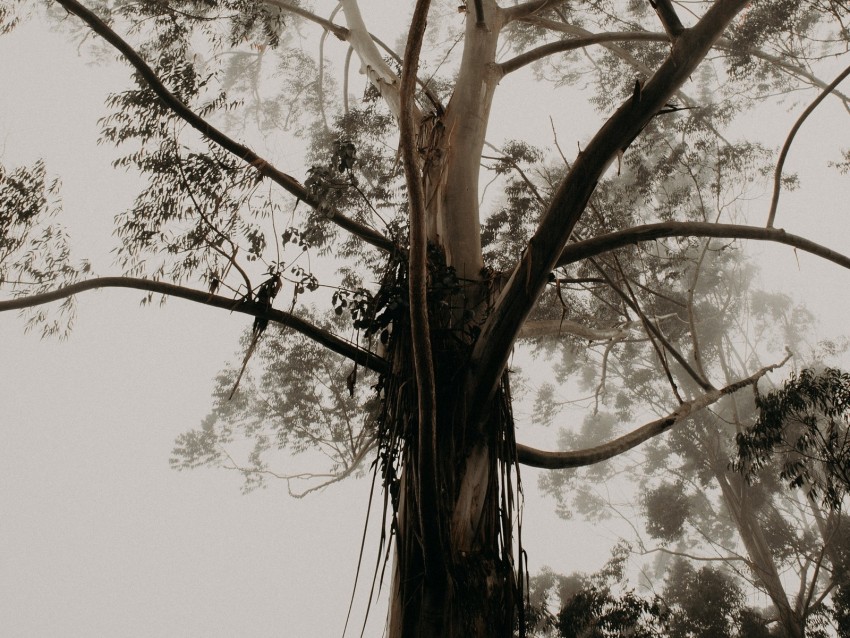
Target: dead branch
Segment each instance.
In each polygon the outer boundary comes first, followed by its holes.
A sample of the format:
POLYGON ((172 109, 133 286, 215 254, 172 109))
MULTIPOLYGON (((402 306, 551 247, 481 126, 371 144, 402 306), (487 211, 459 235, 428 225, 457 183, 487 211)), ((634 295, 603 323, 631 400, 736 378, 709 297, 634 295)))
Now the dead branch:
POLYGON ((782 170, 792 142, 796 134, 804 122, 814 110, 850 73, 850 65, 842 73, 837 76, 835 80, 823 89, 816 99, 809 105, 799 117, 790 131, 783 146, 775 169, 773 193, 766 228, 773 228, 777 209, 781 186, 782 170))

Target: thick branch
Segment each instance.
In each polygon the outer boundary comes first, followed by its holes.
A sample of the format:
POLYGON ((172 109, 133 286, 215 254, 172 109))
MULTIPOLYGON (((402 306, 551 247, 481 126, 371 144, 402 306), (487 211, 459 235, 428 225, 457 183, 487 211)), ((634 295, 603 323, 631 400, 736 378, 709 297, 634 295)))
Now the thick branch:
POLYGON ((806 119, 814 110, 850 73, 850 65, 842 73, 837 76, 835 80, 822 90, 818 96, 805 110, 798 118, 788 135, 782 149, 775 169, 773 193, 767 223, 767 228, 772 228, 774 224, 777 209, 781 186, 782 170, 792 142, 796 134, 806 119))
POLYGON ((341 0, 341 4, 349 29, 348 41, 361 61, 361 72, 365 74, 371 83, 379 92, 395 116, 399 119, 401 110, 399 91, 399 80, 391 68, 386 64, 364 22, 356 0, 341 0))
POLYGON ((833 262, 850 270, 850 257, 844 255, 802 237, 788 233, 782 229, 768 228, 730 224, 719 224, 704 222, 664 222, 638 226, 570 244, 565 248, 556 264, 559 267, 623 247, 641 242, 655 240, 668 237, 708 237, 750 239, 775 242, 791 246, 833 262))
MULTIPOLYGON (((320 204, 300 182, 271 165, 249 148, 237 142, 213 126, 190 109, 166 88, 153 70, 134 49, 97 16, 75 0, 55 0, 68 11, 79 17, 95 32, 117 49, 136 70, 150 88, 172 112, 206 137, 253 167, 263 176, 269 178, 293 195, 315 208, 320 204)), ((373 229, 339 213, 335 213, 329 218, 336 224, 374 246, 391 251, 393 247, 392 241, 373 229)))
POLYGON ((676 40, 668 57, 642 89, 618 109, 579 155, 559 188, 484 326, 472 354, 469 382, 471 390, 469 404, 475 406, 486 406, 495 389, 515 339, 528 314, 544 288, 549 276, 603 173, 628 142, 635 138, 652 117, 656 114, 696 68, 733 17, 746 5, 746 0, 718 0, 706 13, 696 26, 687 30, 676 40))
MULTIPOLYGON (((268 4, 275 6, 311 21, 319 25, 342 41, 351 42, 351 30, 314 14, 299 7, 293 6, 281 0, 263 0, 268 4)), ((368 33, 372 40, 397 62, 401 67, 402 59, 395 51, 374 34, 368 33)), ((425 82, 417 77, 417 82, 427 97, 437 109, 444 110, 438 98, 425 82)), ((349 50, 349 56, 354 49, 353 45, 349 50)), ((343 95, 344 99, 347 99, 347 95, 343 95)))
POLYGON ((671 414, 646 424, 621 437, 596 447, 584 450, 557 452, 544 451, 518 444, 517 449, 519 462, 525 465, 548 469, 562 469, 580 467, 595 464, 619 455, 668 430, 673 426, 696 412, 741 389, 756 384, 760 378, 769 372, 783 366, 791 357, 790 353, 781 362, 761 369, 751 376, 682 404, 671 414))
POLYGON ((671 0, 649 0, 650 4, 656 12, 665 30, 669 35, 672 40, 677 37, 683 32, 684 28, 673 6, 671 0))
POLYGON ((268 308, 265 304, 244 300, 237 300, 164 282, 128 277, 100 277, 72 284, 49 292, 0 302, 0 312, 28 308, 67 298, 85 291, 104 288, 130 288, 179 298, 214 307, 267 319, 293 329, 310 338, 332 351, 348 358, 374 371, 381 373, 386 372, 386 362, 381 358, 349 342, 290 313, 268 308))

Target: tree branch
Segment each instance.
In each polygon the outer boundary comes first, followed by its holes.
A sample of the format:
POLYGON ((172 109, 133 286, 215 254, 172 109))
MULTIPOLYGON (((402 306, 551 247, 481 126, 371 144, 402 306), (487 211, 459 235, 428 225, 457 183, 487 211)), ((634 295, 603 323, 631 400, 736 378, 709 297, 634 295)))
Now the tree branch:
POLYGON ((604 43, 630 41, 669 42, 669 37, 664 34, 641 31, 633 31, 631 32, 604 32, 575 37, 542 45, 519 55, 498 65, 499 70, 505 75, 550 55, 604 43))
POLYGON ((366 446, 353 458, 351 462, 346 464, 343 470, 339 473, 321 474, 308 473, 290 474, 283 474, 270 470, 253 468, 240 465, 234 460, 230 454, 223 450, 231 464, 218 466, 223 469, 237 471, 243 474, 255 474, 267 476, 286 481, 288 494, 294 498, 301 499, 314 492, 319 491, 343 480, 355 472, 360 466, 365 457, 377 447, 373 442, 366 446), (328 479, 318 484, 299 492, 292 489, 292 481, 299 480, 309 480, 318 478, 328 479))
POLYGON ((826 86, 818 96, 805 110, 799 117, 790 131, 784 144, 777 162, 774 178, 774 186, 770 209, 766 226, 773 229, 780 194, 782 170, 792 142, 796 134, 806 119, 814 110, 850 73, 850 65, 843 72, 839 74, 833 82, 826 86))
MULTIPOLYGON (((340 0, 349 28, 349 35, 348 40, 361 62, 361 72, 365 74, 371 83, 379 92, 396 118, 400 118, 401 108, 399 92, 399 79, 386 63, 378 50, 376 43, 366 27, 361 14, 356 0, 340 0)), ((418 120, 418 111, 414 111, 418 120)))
POLYGON ((668 57, 638 95, 630 99, 616 111, 579 156, 558 188, 550 205, 485 323, 472 353, 469 379, 469 406, 486 406, 498 383, 515 339, 530 310, 546 285, 549 274, 555 266, 577 222, 583 213, 600 177, 625 145, 636 136, 694 71, 733 17, 746 5, 746 0, 718 0, 694 27, 685 31, 675 42, 668 57))
POLYGON ((595 329, 567 319, 555 320, 542 320, 526 322, 521 329, 517 338, 521 339, 545 337, 557 337, 563 335, 570 335, 594 341, 605 341, 625 338, 630 334, 629 326, 609 329, 595 329))
POLYGON ((340 40, 347 41, 349 34, 349 30, 344 27, 304 9, 300 7, 294 6, 282 0, 262 0, 265 4, 273 6, 292 13, 312 22, 320 26, 327 31, 331 33, 340 40))
MULTIPOLYGON (((152 69, 133 48, 96 15, 75 0, 55 0, 69 12, 79 17, 94 31, 120 52, 136 70, 150 88, 173 113, 203 135, 254 168, 263 176, 269 178, 299 199, 304 201, 314 208, 318 208, 320 204, 300 182, 271 165, 249 148, 237 142, 213 126, 189 108, 167 89, 152 69)), ((372 245, 388 251, 393 249, 393 242, 375 230, 335 211, 330 217, 331 221, 372 245)))
MULTIPOLYGON (((775 65, 791 75, 797 76, 809 81, 812 85, 822 89, 826 88, 828 84, 802 67, 794 65, 779 57, 770 54, 759 49, 752 48, 745 51, 750 55, 775 65)), ((832 93, 844 103, 845 109, 850 110, 850 96, 834 89, 832 93)), ((732 42, 726 38, 720 38, 717 43, 717 48, 727 50, 735 50, 732 42)))
POLYGON ((378 373, 387 372, 386 360, 349 342, 290 313, 268 308, 266 304, 245 300, 238 300, 164 282, 128 277, 99 277, 69 285, 44 293, 0 302, 0 312, 22 309, 41 305, 62 299, 90 290, 105 288, 125 288, 141 290, 180 298, 202 304, 269 320, 291 328, 310 338, 332 351, 350 359, 378 373))
POLYGON ((422 538, 425 578, 436 583, 445 576, 444 553, 442 549, 437 459, 436 386, 432 354, 427 292, 428 278, 428 246, 426 201, 418 159, 416 138, 417 116, 414 99, 420 54, 426 28, 430 0, 417 0, 411 20, 405 49, 399 89, 399 147, 405 174, 409 200, 409 249, 408 262, 410 325, 418 408, 418 480, 419 496, 417 503, 422 538))
POLYGON ((595 464, 619 455, 668 430, 673 426, 696 412, 741 389, 754 385, 767 373, 784 365, 793 356, 789 353, 781 362, 765 367, 748 377, 680 405, 676 410, 666 416, 646 424, 627 434, 602 445, 584 450, 556 452, 544 451, 519 444, 517 445, 518 461, 525 465, 547 469, 563 469, 580 467, 595 464))
MULTIPOLYGON (((281 0, 263 0, 267 4, 272 5, 302 17, 321 26, 340 40, 350 42, 351 38, 351 30, 314 14, 299 7, 293 6, 281 0)), ((378 37, 370 32, 368 33, 372 40, 397 62, 401 67, 402 59, 398 54, 378 37)), ((421 79, 417 78, 418 83, 427 97, 437 109, 445 110, 436 95, 421 79)))
POLYGON ((708 237, 750 239, 775 242, 791 246, 833 262, 850 270, 850 257, 844 255, 802 237, 788 233, 782 229, 769 228, 731 224, 718 224, 707 222, 663 222, 661 223, 642 225, 600 236, 567 245, 555 266, 560 267, 632 244, 669 237, 708 237))
MULTIPOLYGON (((801 67, 756 48, 745 49, 747 54, 770 63, 782 69, 789 74, 802 78, 822 89, 826 87, 827 83, 801 67)), ((575 37, 592 39, 597 35, 581 27, 531 16, 525 19, 532 24, 575 37)), ((651 76, 651 71, 628 51, 614 44, 619 39, 613 37, 609 40, 602 40, 598 42, 589 41, 584 46, 600 44, 642 73, 651 76)), ((666 42, 670 39, 665 33, 638 32, 623 32, 624 40, 637 40, 666 42)), ((543 46, 552 46, 542 57, 562 51, 572 50, 576 47, 571 44, 572 40, 569 39, 543 46), (563 47, 559 50, 556 45, 563 47)), ((728 51, 740 50, 729 38, 719 37, 715 43, 715 48, 728 51)), ((850 101, 850 96, 835 90, 834 95, 844 102, 846 109, 850 101)), ((688 104, 694 103, 680 91, 676 92, 688 104)))
POLYGON ((669 35, 671 40, 676 38, 684 31, 684 27, 681 22, 672 4, 671 0, 649 0, 650 4, 656 12, 665 30, 669 35))

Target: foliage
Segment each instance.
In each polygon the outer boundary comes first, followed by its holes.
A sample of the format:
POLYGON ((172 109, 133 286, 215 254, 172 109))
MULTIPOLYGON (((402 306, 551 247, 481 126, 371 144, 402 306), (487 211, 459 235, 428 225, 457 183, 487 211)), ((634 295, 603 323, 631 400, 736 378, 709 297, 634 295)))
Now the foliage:
POLYGON ((644 598, 628 587, 626 572, 629 547, 621 543, 613 549, 611 558, 599 572, 590 575, 578 574, 563 577, 548 570, 533 578, 531 585, 531 604, 529 614, 533 621, 530 627, 533 635, 572 638, 582 636, 601 638, 626 635, 646 637, 665 635, 669 615, 660 597, 644 598), (554 600, 559 608, 556 616, 547 612, 547 605, 554 600))
POLYGON ((582 636, 597 638, 624 636, 671 638, 766 638, 773 635, 768 628, 770 621, 760 611, 747 605, 742 590, 732 575, 720 568, 705 565, 696 570, 687 560, 677 559, 667 574, 661 593, 639 592, 629 587, 626 571, 630 549, 627 544, 619 543, 613 550, 611 559, 600 571, 592 575, 576 574, 562 576, 547 570, 532 580, 532 602, 530 616, 536 620, 532 627, 532 635, 571 638, 582 636), (554 603, 559 607, 557 614, 547 613, 547 605, 554 603))
MULTIPOLYGON (((820 511, 799 503, 774 476, 762 471, 759 482, 748 486, 727 466, 735 451, 735 433, 754 421, 758 414, 757 404, 742 392, 732 401, 696 416, 645 446, 636 454, 584 470, 553 472, 541 478, 541 486, 557 498, 559 512, 592 520, 622 517, 632 531, 637 554, 657 557, 644 571, 657 581, 666 578, 684 591, 690 582, 717 576, 701 570, 701 561, 723 556, 728 565, 717 591, 749 591, 753 585, 767 594, 776 585, 762 574, 774 569, 793 574, 814 591, 835 596, 845 570, 838 558, 842 525, 829 517, 824 531, 813 524, 820 511), (620 480, 624 468, 638 484, 615 501, 609 495, 611 490, 594 488, 604 481, 620 480), (741 562, 758 565, 750 578, 737 578, 741 562), (798 567, 814 561, 821 565, 817 574, 798 567), (689 561, 672 559, 685 553, 689 561)), ((681 260, 682 280, 700 284, 692 295, 683 292, 679 298, 697 310, 691 318, 673 306, 685 329, 664 331, 667 339, 685 352, 699 352, 701 367, 712 378, 732 378, 760 366, 763 358, 787 345, 804 354, 814 321, 812 315, 786 294, 758 290, 755 270, 737 252, 727 250, 695 252, 681 260), (741 366, 734 374, 729 367, 741 366)), ((652 405, 659 415, 668 411, 661 372, 647 369, 648 347, 625 343, 607 351, 607 371, 598 416, 586 418, 586 426, 579 430, 563 429, 559 438, 565 450, 597 445, 616 436, 629 414, 621 413, 615 418, 605 409, 637 402, 652 405)), ((838 627, 837 606, 822 605, 813 597, 807 618, 838 627)), ((548 411, 552 420, 558 413, 556 393, 538 395, 539 411, 548 411)), ((731 610, 725 618, 736 627, 753 619, 749 612, 731 610)), ((835 350, 829 346, 810 353, 812 358, 835 350)), ((776 603, 784 602, 784 590, 773 589, 776 603)), ((698 623, 695 608, 686 613, 689 623, 698 623)), ((770 628, 762 618, 755 624, 763 634, 770 628)), ((589 389, 600 388, 598 377, 590 377, 589 389)), ((573 374, 584 382, 585 369, 578 368, 573 374)), ((676 613, 669 618, 670 628, 676 627, 676 613)), ((676 592, 671 589, 670 607, 676 592)))
MULTIPOLYGON (((370 386, 374 376, 337 356, 331 356, 318 344, 310 340, 292 338, 287 328, 277 328, 267 332, 255 354, 262 367, 258 378, 243 379, 237 392, 233 392, 239 369, 231 367, 220 373, 216 380, 213 409, 198 428, 182 434, 177 438, 170 462, 172 467, 181 470, 207 465, 238 471, 244 478, 243 490, 247 491, 266 486, 269 478, 286 479, 291 495, 302 496, 363 469, 363 461, 375 447, 375 422, 378 406, 370 386), (308 457, 305 469, 282 473, 275 469, 283 450, 308 457)), ((317 320, 314 314, 305 314, 303 318, 317 320)), ((318 322, 326 329, 334 326, 318 322)))
POLYGON ((848 426, 848 411, 850 407, 850 374, 830 367, 819 371, 807 368, 787 380, 782 388, 756 397, 756 406, 760 413, 754 425, 737 436, 738 456, 736 464, 751 480, 775 459, 780 469, 779 476, 791 488, 803 488, 814 498, 821 498, 825 504, 834 509, 840 509, 850 489, 850 430, 848 426))
MULTIPOLYGON (((87 260, 77 265, 72 263, 69 239, 64 227, 52 221, 61 211, 60 184, 58 179, 48 179, 46 165, 39 159, 32 166, 9 169, 0 164, 0 286, 9 288, 15 296, 21 297, 71 283, 91 271, 87 260)), ((72 326, 75 304, 73 296, 62 301, 57 314, 50 316, 42 309, 28 310, 26 330, 40 327, 42 336, 67 336, 72 326)))

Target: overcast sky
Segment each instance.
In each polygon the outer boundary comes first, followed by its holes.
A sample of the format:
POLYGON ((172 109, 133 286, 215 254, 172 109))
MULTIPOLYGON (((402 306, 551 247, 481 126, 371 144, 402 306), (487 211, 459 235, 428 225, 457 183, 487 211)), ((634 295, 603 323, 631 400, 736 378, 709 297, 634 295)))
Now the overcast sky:
MULTIPOLYGON (((247 319, 175 299, 164 308, 139 308, 139 292, 110 290, 80 296, 76 328, 68 342, 45 341, 23 333, 23 323, 13 313, 0 314, 0 630, 3 636, 333 636, 341 633, 355 570, 369 487, 369 480, 351 480, 303 500, 289 498, 282 484, 243 497, 238 476, 222 471, 173 472, 166 463, 176 435, 197 424, 209 409, 213 375, 226 363, 238 358, 238 341, 247 319)), ((98 274, 115 274, 110 257, 112 216, 127 206, 135 192, 134 178, 108 167, 116 151, 95 145, 105 92, 126 86, 129 73, 125 65, 89 66, 59 37, 28 24, 0 41, 0 160, 12 167, 45 156, 50 173, 62 177, 67 225, 72 229, 76 255, 92 258, 98 274)), ((844 239, 850 234, 847 186, 826 175, 823 151, 850 145, 845 113, 827 103, 801 133, 800 149, 789 158, 791 169, 808 169, 805 196, 783 198, 778 224, 848 253, 844 239)), ((565 571, 594 568, 605 560, 611 532, 585 530, 553 518, 551 502, 536 498, 536 473, 524 475, 528 500, 523 533, 533 572, 545 563, 565 571)), ((787 249, 761 249, 779 287, 802 295, 823 318, 825 334, 841 333, 847 313, 848 274, 787 249)), ((792 118, 759 121, 766 136, 792 118)), ((373 612, 375 623, 367 635, 379 635, 384 608, 373 612)), ((353 611, 355 625, 362 620, 366 605, 360 600, 353 611)), ((500 102, 499 109, 517 108, 521 95, 500 102)), ((378 543, 374 521, 366 548, 378 543)), ((549 121, 538 117, 540 129, 548 130, 549 121)), ((781 133, 774 134, 771 144, 781 144, 781 133)))

